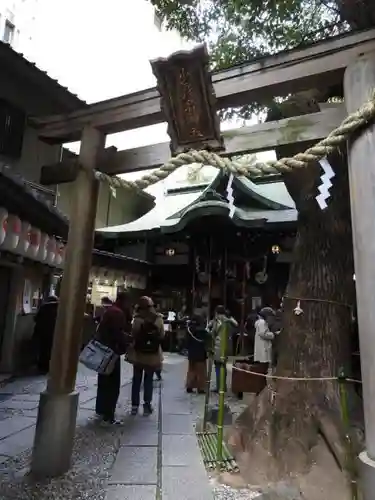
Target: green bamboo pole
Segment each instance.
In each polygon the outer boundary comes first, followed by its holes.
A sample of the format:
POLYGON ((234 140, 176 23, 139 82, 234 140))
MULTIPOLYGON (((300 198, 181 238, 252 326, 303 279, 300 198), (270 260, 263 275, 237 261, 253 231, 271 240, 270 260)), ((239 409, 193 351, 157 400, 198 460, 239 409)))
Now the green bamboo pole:
MULTIPOLYGON (((203 423, 203 432, 205 432, 207 427, 207 423, 208 411, 210 396, 211 381, 213 364, 213 358, 214 342, 215 340, 212 335, 211 343, 211 347, 207 365, 206 389, 205 396, 204 410, 203 423)), ((210 321, 211 317, 211 299, 212 277, 212 238, 210 235, 209 240, 209 271, 208 294, 209 295, 208 302, 208 309, 207 313, 208 321, 210 321)))
POLYGON ((215 462, 216 452, 216 448, 215 437, 217 437, 213 434, 209 434, 211 435, 207 435, 208 442, 209 444, 211 461, 214 463, 215 462))
POLYGON ((210 396, 211 380, 213 364, 213 355, 211 350, 208 360, 207 367, 206 389, 205 396, 204 410, 203 423, 203 432, 205 432, 207 428, 207 424, 208 410, 210 396))
POLYGON ((215 454, 213 454, 214 449, 213 451, 211 444, 210 436, 206 435, 205 436, 205 437, 207 445, 207 449, 208 451, 207 456, 208 462, 213 462, 215 459, 215 454))
POLYGON ((229 323, 225 319, 220 328, 220 375, 219 398, 218 420, 217 425, 217 466, 219 469, 223 458, 223 432, 224 412, 225 396, 226 374, 226 360, 227 346, 229 323))
POLYGON ((350 428, 349 412, 348 407, 348 397, 346 388, 347 378, 343 369, 341 368, 338 379, 339 383, 340 401, 342 422, 344 427, 345 433, 346 457, 346 464, 347 472, 349 477, 352 500, 358 500, 358 486, 356 476, 356 467, 355 463, 356 459, 353 448, 349 430, 350 428))

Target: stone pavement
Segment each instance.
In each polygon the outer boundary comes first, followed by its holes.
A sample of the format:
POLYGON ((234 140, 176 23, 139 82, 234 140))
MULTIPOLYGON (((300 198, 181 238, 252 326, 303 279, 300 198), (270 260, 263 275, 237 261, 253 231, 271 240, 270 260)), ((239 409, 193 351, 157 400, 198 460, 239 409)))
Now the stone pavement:
POLYGON ((168 500, 211 500, 213 497, 196 439, 194 424, 191 408, 191 398, 184 392, 185 359, 178 356, 165 356, 163 382, 155 399, 155 414, 150 418, 136 417, 126 426, 128 431, 121 436, 120 447, 108 482, 109 486, 106 500, 153 500, 157 499, 168 500))
POLYGON ((39 393, 45 389, 46 377, 31 377, 16 380, 0 388, 0 498, 4 500, 21 498, 25 500, 37 498, 41 500, 52 498, 124 500, 212 500, 212 492, 199 450, 195 434, 191 398, 184 391, 185 359, 177 355, 166 355, 162 385, 155 383, 154 414, 146 419, 141 415, 134 417, 129 416, 129 397, 132 366, 123 362, 122 375, 122 391, 119 402, 118 416, 124 420, 124 425, 114 429, 104 429, 98 426, 94 418, 96 387, 96 375, 81 366, 77 381, 77 388, 80 392, 80 403, 77 424, 76 444, 72 470, 62 478, 36 483, 28 475, 28 467, 35 429, 39 393))

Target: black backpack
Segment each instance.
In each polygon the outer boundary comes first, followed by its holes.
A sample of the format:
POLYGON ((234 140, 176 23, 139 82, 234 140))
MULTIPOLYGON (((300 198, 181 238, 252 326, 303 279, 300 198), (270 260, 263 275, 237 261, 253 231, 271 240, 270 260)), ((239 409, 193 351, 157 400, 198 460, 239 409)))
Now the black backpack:
POLYGON ((155 323, 145 320, 142 324, 136 338, 134 346, 135 351, 144 354, 154 354, 158 353, 161 344, 160 333, 158 328, 155 323))

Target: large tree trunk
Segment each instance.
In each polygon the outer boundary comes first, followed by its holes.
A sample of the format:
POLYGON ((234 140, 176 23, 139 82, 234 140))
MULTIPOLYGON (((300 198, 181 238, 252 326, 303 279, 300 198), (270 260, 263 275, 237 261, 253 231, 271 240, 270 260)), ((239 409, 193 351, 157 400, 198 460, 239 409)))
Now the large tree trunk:
MULTIPOLYGON (((280 340, 280 351, 276 374, 285 377, 336 377, 341 367, 350 367, 350 338, 352 323, 352 308, 354 300, 353 263, 347 164, 345 155, 342 151, 328 158, 336 174, 332 181, 333 185, 327 209, 322 211, 315 200, 320 182, 321 170, 319 164, 285 175, 284 181, 298 209, 298 228, 288 286, 284 300, 283 325, 280 340), (302 315, 296 315, 294 310, 299 304, 303 311, 302 315)), ((234 450, 246 458, 247 467, 258 479, 260 473, 270 479, 284 477, 290 473, 305 472, 310 463, 310 450, 317 442, 319 431, 328 439, 331 450, 342 467, 344 462, 341 438, 339 394, 337 382, 317 381, 298 382, 280 380, 272 382, 239 418, 234 427, 230 440, 234 450)), ((284 117, 293 115, 293 107, 289 103, 282 106, 284 117)), ((298 150, 291 148, 278 151, 278 156, 294 155, 298 150)), ((313 106, 309 98, 306 112, 311 112, 313 106)), ((299 104, 298 114, 304 114, 299 104)))

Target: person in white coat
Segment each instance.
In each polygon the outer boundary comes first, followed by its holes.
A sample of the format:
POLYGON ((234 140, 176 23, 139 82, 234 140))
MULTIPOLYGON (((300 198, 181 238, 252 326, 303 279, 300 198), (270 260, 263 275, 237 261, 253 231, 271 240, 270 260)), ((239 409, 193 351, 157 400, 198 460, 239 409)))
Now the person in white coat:
POLYGON ((258 312, 258 318, 255 322, 254 360, 254 362, 261 363, 265 363, 270 364, 272 361, 272 342, 274 338, 274 333, 270 330, 267 318, 274 315, 274 311, 269 307, 265 307, 258 312))

